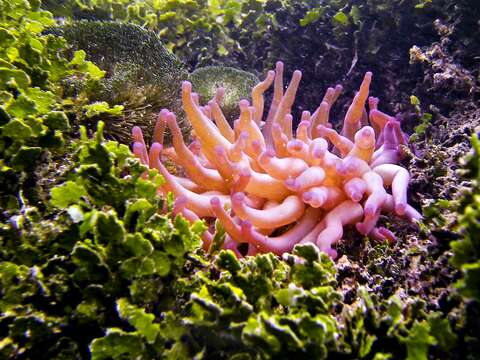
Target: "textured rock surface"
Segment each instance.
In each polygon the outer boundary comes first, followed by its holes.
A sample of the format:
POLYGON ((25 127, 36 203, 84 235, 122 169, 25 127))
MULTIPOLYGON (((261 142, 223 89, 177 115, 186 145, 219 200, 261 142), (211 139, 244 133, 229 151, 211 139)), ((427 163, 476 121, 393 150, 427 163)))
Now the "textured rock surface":
POLYGON ((251 100, 250 95, 251 89, 260 81, 256 76, 248 72, 229 67, 217 66, 209 66, 207 67, 199 68, 190 75, 190 79, 195 90, 199 94, 201 103, 206 103, 214 97, 217 88, 222 87, 225 89, 225 97, 221 108, 230 124, 239 116, 238 103, 241 99, 246 99, 251 100))
MULTIPOLYGON (((135 125, 148 129, 152 126, 160 109, 165 108, 178 109, 179 85, 188 75, 181 61, 168 51, 154 32, 143 29, 136 25, 112 22, 88 21, 78 21, 52 30, 53 33, 63 36, 73 45, 73 50, 81 49, 86 51, 88 59, 94 62, 102 69, 106 71, 106 77, 101 81, 101 86, 90 94, 92 100, 105 101, 111 104, 122 104, 125 108, 123 116, 113 116, 101 119, 106 122, 106 134, 118 140, 127 142, 130 128, 135 125)), ((148 138, 151 133, 147 132, 148 138)))

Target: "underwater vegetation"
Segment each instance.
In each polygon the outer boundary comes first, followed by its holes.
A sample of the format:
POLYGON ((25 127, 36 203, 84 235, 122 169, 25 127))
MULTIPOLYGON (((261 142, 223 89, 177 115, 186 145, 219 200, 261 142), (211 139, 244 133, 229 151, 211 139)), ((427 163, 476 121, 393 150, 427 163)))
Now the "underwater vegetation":
MULTIPOLYGON (((0 0, 0 357, 7 359, 327 359, 479 359, 480 350, 480 245, 479 228, 480 111, 478 107, 479 5, 470 1, 309 1, 267 0, 224 1, 48 0, 0 0), (317 193, 303 200, 302 185, 322 174, 303 152, 303 143, 334 160, 336 176, 363 169, 361 156, 377 153, 367 166, 375 174, 374 161, 385 160, 403 174, 396 197, 392 191, 387 211, 365 219, 368 198, 378 208, 384 180, 357 202, 354 192, 339 187, 359 211, 358 226, 332 226, 341 237, 329 236, 320 245, 288 242, 288 253, 277 255, 268 240, 288 234, 298 221, 288 218, 292 226, 275 224, 275 233, 254 232, 259 215, 246 188, 248 178, 262 171, 302 201, 305 213, 334 211, 323 209, 317 193), (195 162, 175 166, 175 161, 157 162, 160 151, 174 159, 183 142, 210 175, 212 163, 220 162, 225 189, 210 194, 206 207, 208 222, 198 221, 187 205, 197 199, 161 192, 181 180, 183 187, 205 185, 201 192, 212 190, 211 182, 195 183, 184 181, 195 162), (183 82, 205 65, 231 67, 250 79, 240 92, 252 102, 232 100, 233 114, 217 111, 222 98, 233 92, 222 79, 224 89, 196 97, 201 85, 183 82), (286 69, 303 68, 301 89, 295 92, 300 73, 294 72, 292 85, 283 92, 278 71, 263 73, 281 59, 286 69), (162 142, 149 148, 160 170, 146 166, 146 146, 140 140, 133 146, 108 139, 128 142, 132 126, 142 126, 146 143, 162 142), (228 240, 240 228, 243 241, 265 243, 264 253, 245 257, 248 249, 228 240), (267 133, 259 115, 277 101, 282 112, 267 133), (312 175, 287 179, 279 164, 287 158, 312 175), (219 133, 204 136, 211 115, 228 140, 218 149, 219 133), (413 224, 401 214, 408 203, 424 216, 413 224), (371 69, 375 77, 368 92, 382 96, 381 109, 396 116, 380 113, 376 98, 366 98, 371 69), (386 228, 379 233, 395 242, 374 240, 368 226, 386 228), (354 134, 366 134, 367 150, 361 152, 354 134), (230 217, 232 207, 248 216, 240 224, 230 217), (154 127, 158 112, 164 106, 176 112, 178 124, 170 112, 160 112, 159 127, 154 127), (341 81, 344 93, 329 112, 340 87, 327 88, 341 81), (171 100, 163 103, 153 95, 163 93, 171 100), (188 120, 198 124, 191 138, 188 120), (268 95, 267 82, 278 83, 268 95), (247 159, 239 168, 234 158, 247 159), (221 208, 222 198, 232 206, 221 208), (189 107, 182 109, 182 95, 189 107), (204 250, 205 237, 212 244, 204 250), (101 51, 111 49, 109 59, 101 51), (340 120, 335 114, 351 114, 340 120), (317 103, 326 91, 325 102, 317 103)), ((263 187, 262 199, 271 197, 274 187, 263 187)), ((362 181, 355 180, 354 190, 362 190, 362 181)), ((208 89, 219 87, 216 79, 208 89)))
POLYGON ((464 278, 458 282, 459 290, 469 297, 480 301, 480 285, 479 281, 480 263, 480 246, 478 234, 479 218, 479 196, 480 166, 480 143, 477 134, 472 137, 473 153, 468 155, 465 160, 465 169, 464 176, 473 180, 472 186, 460 201, 458 225, 462 234, 462 238, 453 242, 452 246, 454 253, 452 263, 462 269, 464 273, 464 278))
POLYGON ((65 145, 66 136, 72 127, 68 116, 76 110, 81 111, 82 106, 86 104, 84 91, 77 93, 75 97, 64 94, 62 81, 70 77, 74 77, 86 84, 96 83, 105 74, 93 62, 85 60, 85 51, 78 51, 70 58, 65 57, 62 52, 66 46, 65 39, 50 35, 41 35, 42 31, 55 24, 52 14, 40 9, 40 3, 20 1, 1 1, 0 78, 0 124, 1 128, 0 147, 0 190, 2 207, 19 209, 21 201, 18 196, 19 191, 26 197, 38 197, 35 191, 40 173, 36 173, 37 166, 56 152, 60 154, 65 145))

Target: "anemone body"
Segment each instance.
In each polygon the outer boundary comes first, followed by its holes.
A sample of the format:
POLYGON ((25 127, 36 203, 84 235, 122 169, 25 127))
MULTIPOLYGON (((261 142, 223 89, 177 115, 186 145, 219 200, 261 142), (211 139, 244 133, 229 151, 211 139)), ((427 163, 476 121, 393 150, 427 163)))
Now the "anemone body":
MULTIPOLYGON (((392 232, 378 224, 381 213, 390 213, 415 221, 421 220, 421 214, 407 203, 407 189, 410 178, 409 172, 397 163, 403 158, 406 139, 398 120, 378 110, 379 99, 368 96, 373 73, 367 72, 345 116, 340 134, 329 121, 330 110, 343 89, 340 85, 328 89, 315 112, 303 111, 298 127, 293 132, 292 108, 302 75, 300 71, 295 71, 285 93, 283 83, 283 64, 278 61, 275 71, 269 71, 265 79, 252 89, 252 107, 246 99, 239 102, 239 119, 226 119, 218 103, 225 94, 220 88, 209 104, 201 107, 189 81, 182 84, 183 107, 193 130, 193 144, 185 145, 173 114, 164 109, 159 116, 154 138, 156 142, 148 150, 139 127, 133 130, 133 151, 142 162, 160 171, 166 181, 161 190, 165 192, 172 191, 177 198, 173 213, 182 215, 189 221, 218 219, 227 233, 224 247, 232 250, 239 256, 271 251, 279 255, 292 250, 296 243, 312 242, 334 259, 337 255, 333 245, 342 238, 345 226, 353 225, 360 234, 381 240, 393 241, 395 237, 392 232), (166 156, 184 169, 187 178, 173 176, 161 162, 166 156), (166 126, 172 132, 174 148, 164 150, 160 143, 166 126), (273 97, 268 111, 264 115, 264 95, 273 83, 273 97), (248 251, 242 254, 240 245, 246 243, 248 251)), ((205 249, 209 247, 214 235, 208 231, 203 236, 205 249)))

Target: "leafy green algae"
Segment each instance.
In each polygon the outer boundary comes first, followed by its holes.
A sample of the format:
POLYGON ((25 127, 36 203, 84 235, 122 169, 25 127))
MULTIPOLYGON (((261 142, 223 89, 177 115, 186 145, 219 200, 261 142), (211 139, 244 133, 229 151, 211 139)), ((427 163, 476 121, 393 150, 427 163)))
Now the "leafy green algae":
MULTIPOLYGON (((150 312, 168 297, 170 277, 180 275, 185 262, 185 254, 199 248, 202 226, 190 227, 179 217, 173 223, 167 216, 159 213, 163 203, 156 190, 161 179, 152 171, 149 175, 153 180, 142 178, 146 168, 133 158, 126 146, 103 142, 101 127, 93 141, 84 136, 76 146, 75 165, 67 176, 68 181, 52 189, 51 207, 43 219, 35 208, 13 217, 2 226, 1 274, 2 310, 1 323, 9 342, 1 351, 10 358, 22 353, 29 357, 38 357, 47 354, 49 358, 59 356, 68 349, 51 346, 61 340, 71 349, 76 347, 80 354, 86 354, 88 344, 102 333, 102 328, 120 326, 122 318, 137 328, 139 333, 129 333, 129 338, 141 343, 144 356, 161 351, 162 339, 157 339, 152 332, 159 326, 150 312), (31 340, 21 335, 31 331, 31 340), (42 328, 41 333, 34 332, 37 327, 42 328), (15 330, 20 326, 24 331, 15 330)), ((101 345, 97 342, 92 345, 93 350, 101 345)))
POLYGON ((480 238, 479 234, 480 226, 480 150, 480 142, 477 135, 473 135, 472 141, 473 152, 465 158, 465 168, 463 175, 472 180, 472 186, 460 202, 458 226, 462 234, 462 238, 451 243, 454 254, 452 261, 454 265, 461 268, 464 274, 464 278, 460 280, 457 284, 460 290, 466 297, 474 299, 480 303, 480 238))

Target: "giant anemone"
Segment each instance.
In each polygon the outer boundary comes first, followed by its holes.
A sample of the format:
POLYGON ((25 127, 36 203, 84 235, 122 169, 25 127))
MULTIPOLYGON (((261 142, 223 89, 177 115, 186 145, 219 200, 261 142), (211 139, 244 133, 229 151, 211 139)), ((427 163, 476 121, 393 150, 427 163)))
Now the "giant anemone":
MULTIPOLYGON (((277 62, 275 71, 269 71, 265 79, 252 89, 252 105, 246 99, 239 102, 240 115, 232 129, 220 108, 225 92, 221 87, 210 102, 202 107, 188 80, 182 84, 183 109, 192 127, 192 142, 187 145, 184 141, 174 113, 165 109, 160 112, 153 134, 153 143, 147 149, 140 127, 133 128, 133 153, 146 165, 158 169, 166 181, 158 191, 175 194, 174 215, 181 214, 191 222, 203 219, 210 223, 217 218, 226 232, 224 247, 232 250, 239 256, 267 252, 279 254, 291 251, 296 243, 312 242, 334 259, 338 254, 332 245, 342 238, 345 226, 354 225, 359 233, 376 239, 393 241, 396 237, 391 231, 377 224, 381 213, 391 213, 415 222, 422 216, 407 203, 407 190, 410 178, 409 172, 398 163, 405 155, 407 139, 401 128, 399 120, 378 110, 379 99, 368 96, 373 73, 367 72, 344 118, 341 132, 336 132, 329 120, 330 109, 342 92, 342 86, 328 88, 319 106, 314 112, 304 111, 294 132, 291 110, 302 75, 300 71, 295 71, 286 91, 283 84, 283 63, 277 62), (163 163, 167 158, 183 169, 181 176, 172 174, 163 163), (171 131, 173 146, 168 148, 162 146, 166 127, 171 131), (273 96, 266 115, 264 94, 273 85, 273 96)), ((203 233, 204 249, 211 245, 213 236, 211 228, 203 233)))

